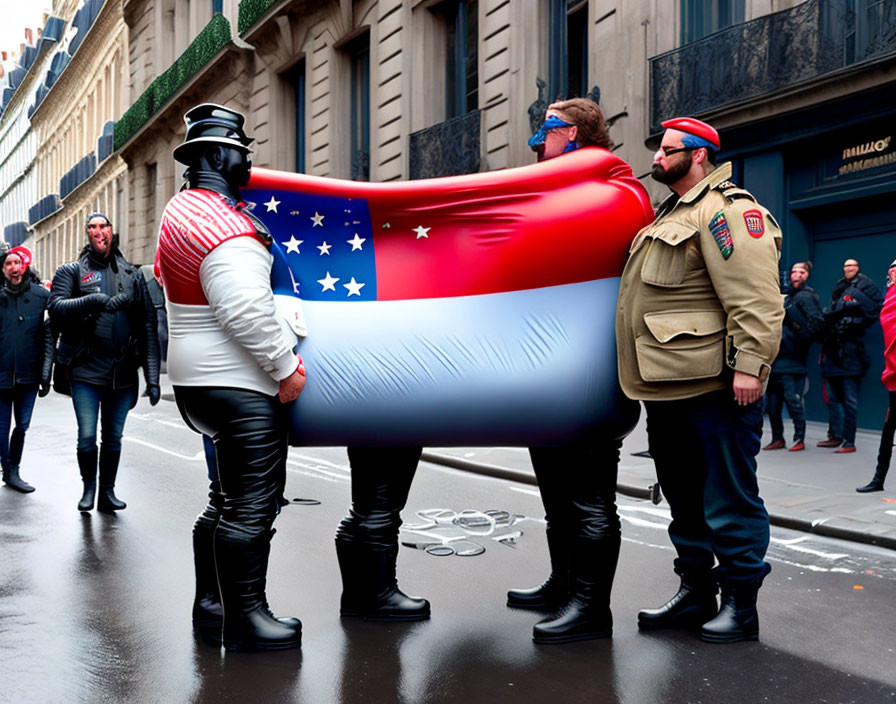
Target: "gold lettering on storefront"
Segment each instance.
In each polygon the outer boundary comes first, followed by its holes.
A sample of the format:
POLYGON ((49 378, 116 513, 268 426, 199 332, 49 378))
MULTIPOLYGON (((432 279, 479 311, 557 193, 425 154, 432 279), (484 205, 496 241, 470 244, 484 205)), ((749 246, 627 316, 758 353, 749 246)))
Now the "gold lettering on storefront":
POLYGON ((886 165, 896 163, 896 151, 884 154, 890 146, 891 136, 843 149, 842 156, 843 161, 851 160, 840 167, 838 173, 842 175, 886 165), (859 158, 873 155, 868 158, 859 158))

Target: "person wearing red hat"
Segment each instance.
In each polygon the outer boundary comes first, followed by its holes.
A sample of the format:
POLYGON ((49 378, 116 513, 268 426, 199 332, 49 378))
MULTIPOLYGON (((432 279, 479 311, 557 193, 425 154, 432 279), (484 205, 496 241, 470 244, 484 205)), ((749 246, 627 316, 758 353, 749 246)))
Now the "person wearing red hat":
POLYGON ((655 221, 635 237, 621 279, 616 321, 619 380, 629 398, 645 402, 649 447, 672 517, 668 532, 678 554, 673 566, 681 581, 678 592, 664 606, 639 612, 639 628, 698 627, 702 639, 712 643, 758 639, 757 592, 770 568, 764 558, 769 540, 769 517, 758 491, 756 464, 762 429, 761 395, 780 342, 784 313, 778 281, 778 259, 782 232, 770 213, 748 192, 731 183, 732 164, 714 165, 721 142, 717 131, 708 124, 688 117, 667 120, 660 147, 654 155, 652 177, 673 191, 658 207, 655 221), (715 598, 720 586, 721 610, 715 598))
POLYGON ((38 394, 42 397, 49 393, 53 346, 53 339, 46 314, 49 295, 30 269, 32 258, 31 252, 22 245, 12 248, 0 258, 3 276, 0 292, 0 398, 0 463, 2 467, 2 480, 6 486, 23 493, 33 492, 35 488, 20 478, 20 464, 26 435, 38 394), (15 426, 9 433, 14 418, 15 426))

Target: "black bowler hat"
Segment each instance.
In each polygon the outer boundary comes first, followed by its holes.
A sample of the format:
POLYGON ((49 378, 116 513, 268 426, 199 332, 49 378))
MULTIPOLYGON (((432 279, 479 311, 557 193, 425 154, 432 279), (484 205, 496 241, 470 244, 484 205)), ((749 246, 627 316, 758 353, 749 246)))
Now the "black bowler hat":
POLYGON ((190 109, 184 116, 186 127, 185 141, 173 150, 174 159, 188 165, 192 146, 203 143, 212 143, 237 148, 249 152, 248 145, 255 140, 246 136, 243 127, 245 119, 242 114, 221 105, 210 103, 205 103, 190 109))

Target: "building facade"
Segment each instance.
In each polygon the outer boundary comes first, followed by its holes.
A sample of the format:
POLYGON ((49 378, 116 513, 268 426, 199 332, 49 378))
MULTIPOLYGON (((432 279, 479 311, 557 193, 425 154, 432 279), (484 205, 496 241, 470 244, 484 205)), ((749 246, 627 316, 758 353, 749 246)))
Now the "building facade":
MULTIPOLYGON (((255 165, 336 178, 385 181, 447 175, 520 166, 535 160, 525 141, 537 128, 546 106, 556 98, 587 95, 599 100, 610 127, 614 151, 631 164, 657 202, 667 191, 647 178, 664 118, 688 114, 706 119, 720 128, 724 158, 734 161, 735 177, 770 208, 785 229, 782 271, 795 259, 814 259, 813 285, 826 300, 846 257, 856 257, 876 283, 883 284, 884 266, 894 258, 896 142, 891 135, 896 99, 896 2, 888 0, 162 0, 94 0, 110 18, 120 11, 125 33, 105 30, 89 34, 87 44, 101 44, 58 102, 78 105, 67 119, 61 109, 40 106, 32 119, 40 125, 39 170, 44 173, 37 198, 46 198, 89 151, 100 127, 115 119, 114 150, 89 178, 60 200, 63 211, 32 225, 47 259, 68 257, 80 233, 74 228, 88 204, 111 210, 133 261, 148 263, 153 259, 159 215, 183 179, 170 151, 183 139, 183 113, 200 102, 222 102, 246 114, 255 165), (109 66, 124 73, 126 86, 102 89, 109 66)), ((864 386, 860 425, 877 427, 885 399, 874 375, 880 372, 880 330, 869 331, 872 366, 864 386)), ((825 417, 818 388, 810 392, 810 417, 825 417)))
POLYGON ((129 231, 122 226, 127 196, 126 165, 113 150, 113 127, 127 105, 127 32, 119 3, 114 0, 58 0, 53 11, 67 22, 66 38, 55 51, 42 77, 41 88, 29 107, 32 130, 40 138, 36 158, 40 199, 32 210, 30 243, 38 259, 51 265, 50 275, 60 263, 74 259, 86 243, 85 224, 88 213, 100 211, 110 218, 120 236, 123 250, 129 254, 129 231))

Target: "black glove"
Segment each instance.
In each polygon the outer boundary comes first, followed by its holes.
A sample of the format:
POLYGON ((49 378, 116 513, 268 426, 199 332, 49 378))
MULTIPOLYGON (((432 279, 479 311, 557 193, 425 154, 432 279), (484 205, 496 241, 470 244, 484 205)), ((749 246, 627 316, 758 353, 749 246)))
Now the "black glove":
POLYGON ((78 300, 84 301, 90 311, 100 311, 105 309, 111 299, 109 296, 104 293, 93 293, 85 296, 78 300))
POLYGON ((50 380, 42 380, 40 384, 39 394, 38 394, 40 398, 46 397, 50 392, 51 387, 50 380))
POLYGON ((161 396, 161 392, 159 384, 148 384, 146 388, 146 395, 148 396, 151 406, 157 405, 160 400, 161 396))
POLYGON ((117 294, 117 295, 109 299, 105 302, 105 310, 108 312, 114 312, 126 308, 130 303, 129 297, 124 294, 117 294))

